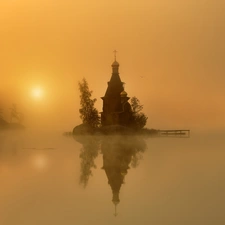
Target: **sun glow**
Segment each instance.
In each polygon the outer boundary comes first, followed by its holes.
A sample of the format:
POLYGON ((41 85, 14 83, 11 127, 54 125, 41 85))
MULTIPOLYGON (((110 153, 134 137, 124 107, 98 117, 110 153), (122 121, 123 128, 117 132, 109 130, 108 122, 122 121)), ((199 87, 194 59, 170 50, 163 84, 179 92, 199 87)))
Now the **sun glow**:
POLYGON ((37 98, 35 99, 39 99, 43 97, 43 90, 39 87, 35 87, 37 88, 33 88, 32 91, 32 97, 37 98))
POLYGON ((32 163, 35 168, 39 170, 41 170, 46 168, 48 164, 48 160, 46 156, 41 154, 42 155, 37 155, 33 158, 33 162, 32 163))

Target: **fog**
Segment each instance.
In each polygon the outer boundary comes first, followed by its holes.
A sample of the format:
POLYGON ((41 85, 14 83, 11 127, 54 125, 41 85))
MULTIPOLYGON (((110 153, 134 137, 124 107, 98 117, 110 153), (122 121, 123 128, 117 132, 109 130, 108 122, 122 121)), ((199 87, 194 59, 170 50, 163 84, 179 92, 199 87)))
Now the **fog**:
POLYGON ((224 117, 225 109, 223 104, 225 96, 223 85, 225 68, 223 60, 225 55, 224 36, 224 1, 163 1, 132 1, 128 3, 120 1, 107 2, 101 1, 75 1, 67 0, 54 2, 50 0, 30 1, 26 0, 14 1, 2 0, 0 4, 0 37, 1 47, 0 58, 1 62, 0 73, 0 104, 4 111, 4 117, 9 120, 9 109, 12 103, 16 103, 24 115, 26 127, 43 128, 49 127, 61 130, 70 130, 80 122, 78 111, 79 103, 78 81, 85 77, 93 91, 93 97, 97 98, 96 106, 100 112, 103 105, 100 98, 104 95, 111 73, 111 65, 114 59, 113 50, 118 49, 117 59, 120 64, 120 79, 126 83, 125 89, 130 97, 135 96, 139 98, 144 107, 144 111, 149 117, 147 127, 161 129, 190 129, 199 130, 224 129, 225 122, 224 117), (42 87, 43 95, 41 99, 35 99, 30 92, 37 87, 42 87))
POLYGON ((21 225, 100 224, 146 224, 169 225, 188 224, 198 225, 225 224, 224 166, 225 92, 224 86, 225 32, 224 28, 225 14, 225 2, 221 0, 215 1, 210 0, 188 1, 167 0, 151 1, 115 1, 29 0, 1 0, 0 5, 0 116, 9 123, 12 104, 16 103, 18 111, 24 114, 23 125, 27 128, 21 132, 9 130, 0 132, 0 225, 21 225), (81 122, 79 115, 79 96, 78 83, 85 76, 93 93, 92 97, 97 99, 96 108, 102 112, 102 100, 111 76, 111 65, 114 60, 114 49, 118 51, 117 58, 121 80, 125 83, 125 89, 129 97, 136 96, 144 107, 143 112, 149 117, 146 127, 158 129, 191 129, 191 138, 170 138, 116 137, 88 137, 79 139, 67 138, 61 134, 66 131, 70 131, 81 122), (118 181, 113 179, 119 175, 118 181))
POLYGON ((1 214, 0 223, 5 225, 26 224, 81 224, 148 224, 152 223, 162 225, 175 224, 221 224, 225 223, 224 211, 225 207, 224 182, 224 140, 223 135, 207 134, 202 135, 193 134, 191 138, 150 138, 122 136, 88 137, 76 137, 76 140, 71 137, 65 137, 55 132, 35 133, 30 131, 21 133, 9 132, 0 132, 0 210, 1 214), (119 203, 115 201, 117 205, 116 218, 113 200, 113 188, 119 188, 119 203), (123 182, 120 180, 124 175, 123 182))

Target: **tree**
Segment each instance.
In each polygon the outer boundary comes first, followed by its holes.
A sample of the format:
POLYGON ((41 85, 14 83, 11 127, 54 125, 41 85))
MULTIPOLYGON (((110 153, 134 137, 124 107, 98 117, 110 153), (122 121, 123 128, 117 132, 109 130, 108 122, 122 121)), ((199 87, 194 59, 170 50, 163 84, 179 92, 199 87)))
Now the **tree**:
POLYGON ((23 114, 17 111, 17 105, 16 104, 12 104, 12 108, 10 108, 11 112, 11 120, 10 120, 12 123, 13 119, 14 117, 20 124, 22 122, 24 118, 23 114))
POLYGON ((82 119, 83 124, 87 125, 93 128, 94 128, 98 127, 100 123, 100 119, 98 111, 94 106, 96 99, 91 99, 92 91, 89 90, 88 84, 85 78, 83 78, 81 82, 78 83, 80 92, 80 103, 81 107, 79 110, 80 114, 80 118, 82 119))
POLYGON ((141 112, 143 108, 143 105, 141 105, 139 99, 138 100, 135 96, 131 98, 132 117, 131 125, 134 129, 138 130, 143 128, 146 125, 148 117, 142 112, 141 112))

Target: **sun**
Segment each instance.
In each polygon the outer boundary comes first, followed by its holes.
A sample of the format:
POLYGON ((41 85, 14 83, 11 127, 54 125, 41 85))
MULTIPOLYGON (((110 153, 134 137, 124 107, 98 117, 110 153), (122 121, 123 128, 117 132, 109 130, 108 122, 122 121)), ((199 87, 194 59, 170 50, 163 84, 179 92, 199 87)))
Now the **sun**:
POLYGON ((35 99, 39 99, 43 97, 43 92, 42 88, 38 87, 36 87, 32 89, 32 97, 37 98, 35 99))

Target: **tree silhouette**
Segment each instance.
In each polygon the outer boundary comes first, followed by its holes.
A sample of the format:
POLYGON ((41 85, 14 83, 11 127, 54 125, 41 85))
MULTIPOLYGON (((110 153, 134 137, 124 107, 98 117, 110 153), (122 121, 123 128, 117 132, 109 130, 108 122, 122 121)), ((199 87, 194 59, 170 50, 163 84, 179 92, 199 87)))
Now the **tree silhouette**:
POLYGON ((81 107, 79 110, 80 114, 80 118, 82 119, 83 124, 88 125, 91 127, 95 128, 99 126, 100 122, 100 119, 98 111, 94 106, 96 99, 91 99, 92 91, 89 90, 88 84, 85 78, 83 78, 81 82, 78 83, 80 92, 80 103, 81 107))
POLYGON ((141 112, 143 108, 143 105, 141 105, 139 99, 138 100, 135 96, 131 98, 132 117, 131 121, 131 125, 134 129, 138 130, 143 128, 146 125, 148 118, 143 112, 141 112))
POLYGON ((22 122, 24 117, 23 114, 17 111, 17 107, 16 104, 12 104, 12 108, 10 108, 11 112, 11 117, 10 121, 11 123, 14 117, 20 124, 22 122))

